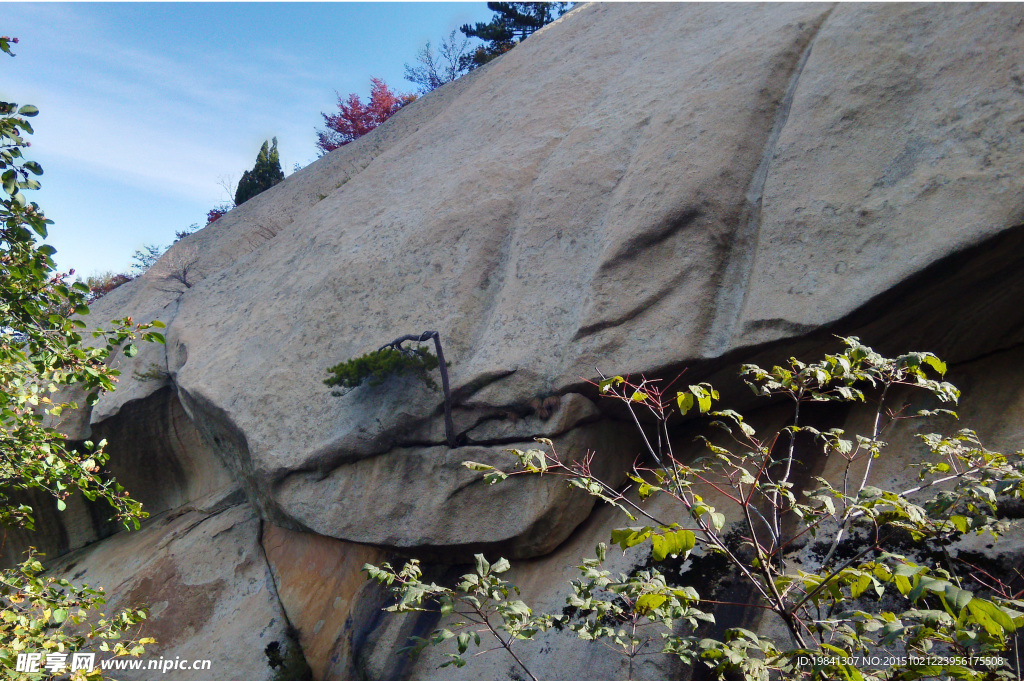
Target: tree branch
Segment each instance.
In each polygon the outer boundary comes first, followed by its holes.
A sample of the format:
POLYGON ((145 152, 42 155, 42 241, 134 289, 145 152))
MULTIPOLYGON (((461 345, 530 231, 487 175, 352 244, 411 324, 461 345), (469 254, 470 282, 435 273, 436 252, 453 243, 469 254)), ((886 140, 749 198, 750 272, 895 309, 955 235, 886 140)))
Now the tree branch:
POLYGON ((390 348, 403 352, 402 343, 407 342, 426 342, 433 339, 437 355, 442 382, 442 389, 444 397, 444 406, 446 439, 450 448, 456 448, 456 444, 451 405, 451 398, 447 368, 438 331, 426 331, 418 336, 414 335, 404 335, 380 347, 377 352, 390 348))

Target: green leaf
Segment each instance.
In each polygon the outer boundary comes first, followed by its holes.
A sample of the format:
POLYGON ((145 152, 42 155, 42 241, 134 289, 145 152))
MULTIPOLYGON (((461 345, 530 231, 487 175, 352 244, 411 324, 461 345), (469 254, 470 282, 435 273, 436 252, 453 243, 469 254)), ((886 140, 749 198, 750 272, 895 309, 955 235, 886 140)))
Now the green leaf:
POLYGON ((615 376, 599 382, 599 391, 602 393, 608 392, 611 387, 617 386, 625 383, 625 379, 621 376, 615 376))
POLYGON ((944 376, 947 370, 947 365, 936 356, 929 354, 924 354, 923 361, 934 369, 940 376, 944 376))
POLYGON ((656 561, 660 561, 670 556, 674 557, 678 556, 687 557, 695 545, 695 534, 688 530, 680 530, 675 532, 668 531, 661 535, 655 534, 651 535, 652 545, 652 558, 656 561))
POLYGON ((638 598, 635 605, 635 611, 640 614, 646 614, 662 605, 668 600, 667 596, 660 594, 645 594, 638 598))
POLYGON ((637 490, 638 495, 641 499, 645 499, 649 498, 657 491, 661 491, 661 488, 655 487, 643 481, 639 486, 637 490))
POLYGON ((696 399, 698 407, 701 413, 707 413, 710 409, 712 402, 712 391, 705 389, 704 385, 689 385, 689 391, 696 399))
POLYGON ((493 485, 503 481, 509 477, 507 473, 499 470, 496 470, 484 475, 483 482, 488 485, 493 485))
POLYGON ((677 392, 677 403, 681 415, 684 415, 694 407, 694 396, 687 392, 677 392))
POLYGON ((64 511, 66 508, 66 504, 63 499, 57 499, 56 503, 58 511, 64 511))
POLYGON ((893 570, 894 575, 906 577, 913 577, 927 570, 925 566, 916 565, 907 563, 899 563, 893 570))
POLYGON ((53 224, 49 221, 31 221, 29 224, 33 231, 42 238, 46 238, 48 234, 46 224, 53 224))
POLYGON ((651 536, 652 546, 652 558, 656 561, 661 561, 674 553, 671 549, 671 542, 669 538, 663 535, 655 534, 651 536))
POLYGON ((476 571, 478 575, 482 577, 487 575, 490 569, 490 565, 483 554, 475 554, 476 571))
POLYGON ((37 107, 33 105, 22 105, 18 111, 18 115, 29 117, 33 117, 38 115, 39 111, 37 107))
POLYGON ((860 597, 872 583, 873 581, 870 575, 862 574, 850 585, 851 595, 855 599, 860 597))
POLYGON ((463 466, 471 470, 482 472, 486 472, 496 470, 494 466, 473 461, 469 460, 461 462, 463 466))
POLYGON ((130 343, 124 347, 124 355, 129 358, 133 357, 137 354, 138 350, 136 346, 132 343, 130 343))
POLYGON ((613 530, 611 534, 611 542, 617 544, 624 550, 637 545, 641 543, 651 536, 653 530, 648 526, 643 528, 625 528, 613 530))
POLYGON ((973 598, 967 602, 966 607, 972 618, 979 624, 991 635, 1002 638, 1005 634, 1016 631, 1016 626, 1011 617, 998 606, 991 602, 978 598, 973 598))
POLYGON ((950 583, 944 588, 943 596, 947 604, 953 609, 954 613, 958 614, 975 598, 971 592, 961 589, 950 583))
POLYGON ((968 528, 968 519, 965 517, 957 515, 953 515, 949 520, 959 532, 966 533, 968 528))
POLYGON ((718 512, 710 513, 712 525, 716 528, 714 529, 721 531, 725 525, 726 519, 725 514, 718 512))

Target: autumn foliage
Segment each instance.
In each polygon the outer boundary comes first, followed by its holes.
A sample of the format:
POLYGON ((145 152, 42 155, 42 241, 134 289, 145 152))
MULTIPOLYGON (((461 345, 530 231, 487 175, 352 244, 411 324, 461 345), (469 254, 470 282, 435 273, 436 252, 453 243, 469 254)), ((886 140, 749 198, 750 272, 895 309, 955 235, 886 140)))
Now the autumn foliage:
POLYGON ((207 215, 207 225, 211 224, 226 214, 230 208, 226 206, 219 206, 210 210, 207 215))
POLYGON ((416 95, 392 92, 385 82, 378 78, 371 78, 372 87, 369 101, 365 105, 358 95, 353 93, 346 98, 338 97, 338 112, 332 114, 322 113, 327 129, 317 131, 318 138, 317 147, 325 154, 349 143, 369 132, 395 114, 400 108, 416 99, 416 95))
POLYGON ((90 290, 86 300, 91 303, 105 295, 116 288, 130 281, 135 277, 126 273, 117 273, 109 271, 107 272, 93 275, 87 278, 85 282, 90 290))

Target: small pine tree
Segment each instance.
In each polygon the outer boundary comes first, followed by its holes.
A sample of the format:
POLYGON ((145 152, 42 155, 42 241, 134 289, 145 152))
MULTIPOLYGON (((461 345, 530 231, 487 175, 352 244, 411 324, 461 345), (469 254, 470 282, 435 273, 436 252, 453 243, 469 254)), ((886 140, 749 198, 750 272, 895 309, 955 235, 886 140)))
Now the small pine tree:
POLYGON ((235 196, 235 205, 239 205, 283 180, 284 176, 280 163, 276 136, 270 143, 264 142, 258 155, 254 168, 250 171, 245 171, 239 181, 235 196))
POLYGON ((496 14, 489 23, 464 24, 460 29, 467 37, 474 37, 486 42, 471 54, 465 56, 464 66, 473 69, 483 65, 511 49, 517 44, 544 26, 558 18, 567 11, 569 3, 565 2, 487 2, 488 8, 496 14))

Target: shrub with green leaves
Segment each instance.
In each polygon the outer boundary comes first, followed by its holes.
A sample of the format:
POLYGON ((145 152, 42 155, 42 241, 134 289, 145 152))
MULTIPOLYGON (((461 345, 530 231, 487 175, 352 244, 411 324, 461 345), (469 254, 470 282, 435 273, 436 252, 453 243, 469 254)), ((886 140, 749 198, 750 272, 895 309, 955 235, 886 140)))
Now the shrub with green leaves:
MULTIPOLYGON (((910 353, 889 359, 849 337, 843 351, 811 364, 795 360, 768 369, 745 364, 740 376, 756 395, 791 404, 793 414, 787 426, 760 434, 735 410, 715 408, 720 394, 706 382, 670 392, 659 381, 615 376, 595 384, 602 395, 622 402, 646 444, 648 459, 631 470, 632 491, 619 490, 591 474, 588 458, 563 464, 550 440, 540 439, 543 449, 512 450, 518 468, 511 475, 486 464, 465 462, 493 485, 520 475, 554 474, 622 511, 634 525, 613 531, 610 540, 621 548, 649 545, 650 565, 623 576, 602 570, 606 548, 599 545, 596 558, 584 560, 567 603, 569 614, 539 614, 519 601, 506 601, 514 586, 483 581, 496 569, 476 570, 454 587, 423 584, 416 561, 403 568, 364 566, 370 577, 391 588, 397 600, 393 612, 435 608, 448 617, 436 633, 413 642, 415 649, 457 638, 450 664, 464 664, 464 654, 490 636, 508 651, 552 626, 570 628, 583 640, 602 641, 628 659, 629 678, 640 655, 663 654, 709 668, 715 677, 754 679, 839 679, 889 681, 929 678, 1017 679, 1006 650, 1024 621, 1024 602, 1007 577, 971 564, 955 551, 955 541, 967 535, 999 536, 1021 521, 1007 518, 1002 505, 1024 498, 1024 454, 1005 455, 986 449, 972 430, 919 436, 930 455, 916 465, 919 481, 889 490, 875 476, 876 460, 893 454, 881 436, 895 420, 956 414, 943 407, 906 414, 905 391, 929 393, 939 406, 956 404, 960 392, 942 379, 947 366, 931 353, 910 353), (749 594, 738 603, 681 584, 658 566, 717 556, 749 594), (871 405, 871 432, 850 434, 839 428, 819 429, 806 422, 804 405, 829 402, 871 405), (729 627, 712 637, 715 608, 720 605, 779 618, 788 634, 771 638, 745 628, 729 627), (674 451, 670 420, 683 416, 704 420, 710 430, 696 439, 704 455, 686 459, 674 451), (799 489, 794 477, 798 456, 830 456, 842 464, 838 479, 815 478, 807 489, 799 489), (673 503, 675 514, 654 513, 646 502, 656 496, 673 503), (812 539, 821 550, 811 565, 805 548, 812 539)), ((539 678, 514 656, 531 678, 539 678)))
POLYGON ((410 561, 398 572, 386 563, 379 568, 368 564, 363 568, 369 577, 394 588, 399 597, 397 603, 385 609, 392 612, 406 612, 420 609, 425 600, 433 601, 442 615, 451 617, 455 620, 450 626, 436 631, 428 638, 414 638, 410 647, 405 651, 418 652, 428 645, 437 644, 452 638, 456 639, 458 654, 448 654, 448 661, 440 666, 465 666, 466 662, 462 657, 472 643, 478 647, 482 645, 481 633, 485 635, 488 644, 495 643, 509 653, 518 664, 531 678, 537 680, 512 649, 513 642, 531 638, 538 632, 550 628, 555 618, 535 617, 525 603, 512 597, 519 595, 519 589, 498 576, 510 569, 510 563, 504 558, 491 565, 480 553, 476 557, 476 571, 462 576, 456 589, 421 582, 422 573, 417 560, 410 561), (496 619, 501 623, 496 627, 491 623, 496 619))
MULTIPOLYGON (((75 586, 71 582, 46 575, 42 564, 33 554, 15 569, 0 572, 0 601, 4 602, 0 616, 0 669, 4 670, 4 679, 25 680, 46 678, 45 669, 39 673, 17 672, 17 655, 34 652, 42 653, 44 662, 47 654, 64 654, 70 657, 69 652, 94 651, 111 656, 140 655, 147 644, 155 642, 152 638, 135 638, 134 634, 146 615, 144 610, 121 610, 108 617, 101 613, 106 602, 103 590, 75 586)), ((81 669, 72 675, 73 679, 99 679, 101 674, 97 664, 90 674, 81 669)))
MULTIPOLYGON (((34 509, 13 500, 12 493, 39 490, 54 498, 59 511, 65 510, 67 497, 78 492, 89 500, 107 502, 116 518, 128 527, 137 527, 146 514, 121 486, 102 472, 108 457, 104 442, 74 447, 52 423, 65 411, 79 407, 65 397, 72 386, 87 395, 85 402, 93 405, 103 391, 114 390, 117 374, 107 363, 117 351, 129 357, 138 352, 133 342, 137 337, 163 343, 163 336, 151 330, 162 323, 137 324, 130 318, 114 321, 112 328, 91 331, 92 343, 87 345, 83 336, 86 325, 79 317, 88 314, 89 287, 83 283, 66 284, 64 275, 55 272, 54 249, 37 241, 46 237, 49 221, 37 204, 26 199, 26 191, 39 188, 40 164, 25 159, 21 150, 28 146, 25 136, 34 132, 28 119, 39 113, 35 106, 0 101, 0 175, 3 183, 0 204, 0 525, 33 528, 34 509)), ((17 569, 0 571, 0 666, 6 678, 42 678, 39 674, 26 675, 15 671, 15 654, 30 652, 68 652, 96 646, 120 654, 141 652, 141 641, 111 648, 108 642, 144 617, 141 611, 124 611, 107 618, 97 615, 89 629, 65 630, 76 623, 85 626, 83 618, 104 603, 100 592, 44 577, 37 556, 30 555, 17 569)), ((0 36, 0 50, 9 54, 16 40, 0 36)))

